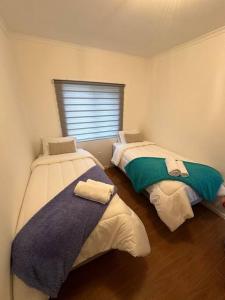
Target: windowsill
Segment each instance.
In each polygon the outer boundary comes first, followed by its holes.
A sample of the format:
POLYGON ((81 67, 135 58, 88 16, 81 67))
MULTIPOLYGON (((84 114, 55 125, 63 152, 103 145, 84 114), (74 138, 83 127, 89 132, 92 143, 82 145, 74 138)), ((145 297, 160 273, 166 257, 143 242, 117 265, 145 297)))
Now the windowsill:
POLYGON ((97 141, 108 140, 116 140, 117 139, 116 135, 115 137, 108 137, 104 138, 90 139, 80 141, 78 139, 77 142, 78 143, 93 142, 97 141))

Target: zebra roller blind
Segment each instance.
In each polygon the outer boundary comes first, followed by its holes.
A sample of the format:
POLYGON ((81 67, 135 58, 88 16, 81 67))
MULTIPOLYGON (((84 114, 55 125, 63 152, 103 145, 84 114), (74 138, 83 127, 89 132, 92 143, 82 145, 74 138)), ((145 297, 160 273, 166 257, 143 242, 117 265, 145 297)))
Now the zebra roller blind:
POLYGON ((82 141, 102 139, 117 137, 118 131, 122 129, 123 105, 124 85, 120 84, 113 84, 89 82, 72 81, 62 80, 54 80, 55 87, 58 106, 62 130, 64 136, 75 136, 78 141, 82 141))

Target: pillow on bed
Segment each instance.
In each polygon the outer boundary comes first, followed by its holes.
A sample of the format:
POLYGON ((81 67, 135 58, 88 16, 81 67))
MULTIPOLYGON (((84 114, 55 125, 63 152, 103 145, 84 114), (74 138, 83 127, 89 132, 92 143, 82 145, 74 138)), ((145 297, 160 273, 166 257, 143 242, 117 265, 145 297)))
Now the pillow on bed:
POLYGON ((62 142, 59 143, 57 142, 47 144, 49 145, 49 155, 55 155, 67 153, 71 153, 76 152, 74 141, 65 141, 67 142, 62 142))
POLYGON ((132 143, 139 142, 143 142, 143 139, 141 134, 139 133, 125 133, 124 136, 126 143, 132 143))
POLYGON ((119 142, 124 144, 128 142, 126 140, 125 138, 125 134, 139 134, 139 131, 137 130, 128 130, 126 131, 119 131, 119 142))
POLYGON ((60 137, 58 138, 47 138, 43 139, 43 154, 46 155, 55 155, 67 153, 72 153, 76 152, 76 139, 73 137, 60 137))

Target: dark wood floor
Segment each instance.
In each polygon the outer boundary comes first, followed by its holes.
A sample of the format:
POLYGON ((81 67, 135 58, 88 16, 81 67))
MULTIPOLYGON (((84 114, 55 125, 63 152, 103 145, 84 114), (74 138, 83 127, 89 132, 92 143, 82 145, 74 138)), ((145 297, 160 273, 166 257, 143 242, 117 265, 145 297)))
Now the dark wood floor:
POLYGON ((225 299, 225 253, 224 249, 225 231, 225 221, 201 205, 200 204, 194 207, 195 218, 187 222, 172 234, 157 216, 154 208, 144 196, 135 193, 126 177, 117 168, 113 168, 106 171, 118 188, 118 192, 122 199, 134 210, 144 223, 151 245, 152 250, 150 255, 144 258, 134 258, 126 253, 115 251, 109 253, 95 260, 72 272, 64 285, 60 294, 58 300, 168 300, 181 300, 200 299, 219 300, 225 299))

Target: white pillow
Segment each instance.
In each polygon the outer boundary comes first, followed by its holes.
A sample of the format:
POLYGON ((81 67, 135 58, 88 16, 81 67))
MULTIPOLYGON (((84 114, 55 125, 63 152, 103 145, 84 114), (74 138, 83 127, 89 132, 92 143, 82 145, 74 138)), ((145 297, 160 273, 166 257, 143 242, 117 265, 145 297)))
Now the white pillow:
POLYGON ((137 134, 141 133, 137 130, 128 130, 124 131, 119 131, 119 142, 123 144, 126 144, 126 141, 124 136, 125 132, 127 134, 137 134))
POLYGON ((62 143, 72 141, 74 141, 75 149, 77 149, 76 144, 76 138, 74 137, 58 137, 56 138, 50 137, 46 138, 44 138, 42 139, 43 151, 43 155, 49 155, 49 143, 62 143))

